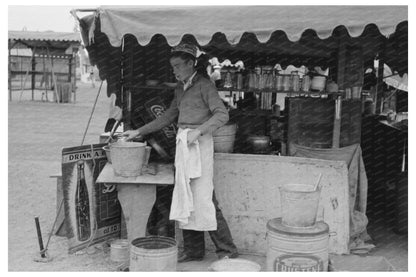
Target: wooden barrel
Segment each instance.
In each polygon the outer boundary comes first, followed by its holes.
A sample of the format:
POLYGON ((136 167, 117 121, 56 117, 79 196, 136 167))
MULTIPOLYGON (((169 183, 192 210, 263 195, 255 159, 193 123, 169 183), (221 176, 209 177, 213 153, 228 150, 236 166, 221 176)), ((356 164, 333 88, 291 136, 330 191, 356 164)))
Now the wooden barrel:
POLYGON ((276 218, 271 220, 267 224, 267 242, 266 265, 267 271, 328 271, 328 256, 329 226, 322 221, 317 222, 314 226, 301 228, 285 226, 282 222, 282 218, 276 218))

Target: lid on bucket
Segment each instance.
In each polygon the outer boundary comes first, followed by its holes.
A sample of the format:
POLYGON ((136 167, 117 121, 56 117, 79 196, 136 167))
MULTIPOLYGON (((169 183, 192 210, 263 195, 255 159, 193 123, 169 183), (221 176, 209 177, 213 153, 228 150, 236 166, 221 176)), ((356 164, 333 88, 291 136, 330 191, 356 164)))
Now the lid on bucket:
POLYGON ((270 220, 269 220, 267 224, 267 230, 268 230, 284 234, 292 235, 305 236, 314 236, 327 233, 329 232, 329 225, 322 221, 317 221, 315 225, 308 227, 293 227, 285 225, 282 222, 282 218, 275 218, 270 220))
POLYGON ((220 272, 227 272, 225 271, 234 272, 256 272, 260 271, 261 267, 258 263, 249 260, 243 259, 237 258, 239 259, 231 259, 226 258, 219 260, 212 263, 210 267, 213 271, 220 272))

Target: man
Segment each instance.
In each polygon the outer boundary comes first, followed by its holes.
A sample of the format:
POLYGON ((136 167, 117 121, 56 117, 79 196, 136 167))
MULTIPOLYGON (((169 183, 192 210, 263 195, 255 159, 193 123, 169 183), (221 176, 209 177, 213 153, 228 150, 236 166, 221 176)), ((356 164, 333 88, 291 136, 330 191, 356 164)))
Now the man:
POLYGON ((136 130, 125 131, 128 140, 160 130, 177 120, 179 129, 179 133, 187 129, 187 140, 188 146, 198 141, 201 157, 201 177, 190 180, 190 186, 192 190, 194 209, 189 218, 189 223, 180 225, 183 231, 184 245, 184 252, 178 255, 178 262, 197 260, 202 260, 205 254, 204 231, 209 231, 210 236, 216 247, 216 251, 219 258, 226 256, 233 258, 238 257, 237 249, 232 240, 231 233, 219 207, 213 189, 213 143, 212 132, 227 123, 229 118, 228 112, 219 96, 215 86, 209 79, 204 66, 197 65, 197 47, 189 44, 180 44, 172 50, 170 61, 175 76, 179 83, 176 89, 174 98, 170 106, 162 116, 136 130))

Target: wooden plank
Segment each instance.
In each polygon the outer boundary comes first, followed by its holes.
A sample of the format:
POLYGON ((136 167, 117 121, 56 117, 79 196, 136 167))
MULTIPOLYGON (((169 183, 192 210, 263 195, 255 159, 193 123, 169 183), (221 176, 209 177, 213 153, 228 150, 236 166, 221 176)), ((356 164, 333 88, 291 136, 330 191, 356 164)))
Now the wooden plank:
MULTIPOLYGON (((329 239, 329 253, 348 254, 349 233, 348 168, 345 162, 281 156, 232 154, 216 153, 214 165, 214 182, 215 190, 220 206, 230 228, 235 244, 241 253, 252 253, 264 255, 267 249, 266 234, 268 220, 281 216, 280 197, 279 189, 283 184, 294 183, 300 183, 313 184, 322 172, 322 177, 321 181, 322 189, 318 211, 317 219, 325 221, 329 226, 332 233, 329 239)), ((211 241, 207 240, 207 248, 215 249, 211 241)))
POLYGON ((106 183, 129 184, 142 184, 165 185, 174 185, 174 174, 173 165, 171 164, 150 163, 148 169, 144 168, 143 174, 135 177, 127 177, 115 176, 112 164, 107 163, 103 169, 98 177, 96 182, 106 183))
POLYGON ((333 134, 333 128, 335 109, 334 101, 330 99, 312 98, 287 98, 285 106, 287 107, 288 113, 288 121, 287 143, 293 143, 309 147, 324 148, 330 148, 332 144, 333 134))

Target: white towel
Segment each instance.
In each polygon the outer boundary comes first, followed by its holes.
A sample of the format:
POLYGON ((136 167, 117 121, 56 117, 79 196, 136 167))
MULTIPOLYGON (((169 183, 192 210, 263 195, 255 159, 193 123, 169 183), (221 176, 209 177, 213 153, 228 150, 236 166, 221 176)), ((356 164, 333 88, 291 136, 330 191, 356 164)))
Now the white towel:
POLYGON ((194 210, 193 196, 190 184, 190 178, 199 178, 201 175, 201 159, 198 139, 190 145, 187 144, 187 136, 190 129, 179 129, 176 140, 176 146, 175 165, 176 169, 175 174, 175 186, 173 192, 170 216, 169 215, 170 220, 175 220, 186 225, 191 214, 194 210))

